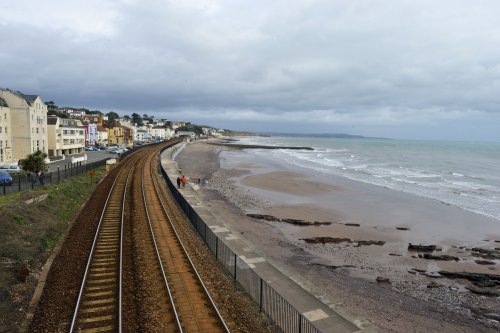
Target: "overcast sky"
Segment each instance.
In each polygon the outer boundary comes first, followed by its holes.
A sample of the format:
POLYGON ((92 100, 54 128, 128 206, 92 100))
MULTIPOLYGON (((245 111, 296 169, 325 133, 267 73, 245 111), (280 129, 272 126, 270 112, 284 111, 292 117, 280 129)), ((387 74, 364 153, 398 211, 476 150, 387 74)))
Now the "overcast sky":
POLYGON ((469 140, 500 140, 500 1, 415 0, 411 1, 343 0, 251 0, 93 0, 79 1, 57 0, 0 0, 0 87, 37 95, 60 106, 78 106, 126 114, 138 113, 238 130, 315 133, 343 133, 396 138, 469 140))

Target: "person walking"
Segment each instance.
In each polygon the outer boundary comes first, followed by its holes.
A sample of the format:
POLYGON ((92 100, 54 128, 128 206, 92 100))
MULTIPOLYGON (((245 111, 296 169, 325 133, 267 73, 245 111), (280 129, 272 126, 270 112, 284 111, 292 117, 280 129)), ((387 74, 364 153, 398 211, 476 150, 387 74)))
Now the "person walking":
POLYGON ((39 171, 38 176, 40 184, 41 185, 43 186, 44 184, 44 173, 43 171, 39 171))
POLYGON ((181 179, 182 185, 183 189, 184 188, 187 182, 187 178, 183 175, 181 179))
POLYGON ((181 187, 181 178, 179 177, 177 177, 177 186, 179 190, 181 187))

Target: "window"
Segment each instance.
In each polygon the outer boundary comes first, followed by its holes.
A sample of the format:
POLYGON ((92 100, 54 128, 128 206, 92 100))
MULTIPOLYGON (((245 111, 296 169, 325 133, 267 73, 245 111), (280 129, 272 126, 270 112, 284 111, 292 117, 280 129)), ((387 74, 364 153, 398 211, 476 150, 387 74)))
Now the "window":
POLYGON ((37 126, 36 131, 36 133, 39 134, 39 128, 37 126))
POLYGON ((0 127, 0 133, 2 133, 2 127, 0 127))

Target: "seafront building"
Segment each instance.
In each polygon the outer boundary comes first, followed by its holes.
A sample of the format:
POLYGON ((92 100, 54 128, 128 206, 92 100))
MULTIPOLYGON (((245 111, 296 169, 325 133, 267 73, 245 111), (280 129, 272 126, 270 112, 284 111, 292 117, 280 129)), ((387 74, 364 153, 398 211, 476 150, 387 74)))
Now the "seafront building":
POLYGON ((12 140, 11 137, 12 135, 10 117, 10 109, 8 105, 4 99, 0 97, 0 163, 11 162, 12 160, 12 151, 11 144, 12 140))
POLYGON ((96 144, 97 136, 97 125, 93 123, 86 123, 84 124, 83 124, 85 131, 85 146, 92 146, 96 144))
POLYGON ((109 142, 108 141, 108 132, 106 128, 105 128, 100 124, 97 125, 96 143, 97 145, 102 146, 107 146, 109 142))
POLYGON ((124 143, 124 138, 123 129, 120 124, 120 123, 116 122, 114 123, 104 127, 107 129, 108 135, 108 143, 110 144, 123 145, 124 143))
POLYGON ((49 157, 61 157, 80 153, 84 152, 85 138, 85 129, 80 120, 63 118, 60 118, 56 116, 50 116, 48 119, 49 145, 49 157))
MULTIPOLYGON (((152 120, 144 119, 144 125, 137 126, 130 121, 130 117, 123 117, 120 121, 108 122, 108 117, 97 111, 91 112, 83 108, 58 108, 53 101, 45 104, 39 95, 26 95, 20 92, 0 87, 0 165, 7 164, 16 164, 29 155, 39 150, 53 159, 57 159, 67 155, 76 154, 85 152, 85 146, 94 146, 123 145, 132 146, 137 142, 149 142, 153 140, 160 140, 169 139, 176 136, 195 137, 195 133, 178 131, 179 127, 186 126, 186 122, 176 122, 163 119, 159 120, 152 120), (55 115, 62 113, 61 118, 55 115)), ((210 128, 203 128, 204 134, 210 136, 220 136, 219 130, 210 128)))
POLYGON ((135 132, 134 141, 137 142, 144 142, 149 141, 149 133, 144 129, 139 129, 135 132))
POLYGON ((0 89, 0 97, 10 109, 10 126, 3 126, 3 133, 7 130, 7 134, 11 133, 11 160, 15 162, 39 150, 48 154, 47 119, 47 107, 39 95, 26 95, 17 91, 15 92, 8 89, 0 89))

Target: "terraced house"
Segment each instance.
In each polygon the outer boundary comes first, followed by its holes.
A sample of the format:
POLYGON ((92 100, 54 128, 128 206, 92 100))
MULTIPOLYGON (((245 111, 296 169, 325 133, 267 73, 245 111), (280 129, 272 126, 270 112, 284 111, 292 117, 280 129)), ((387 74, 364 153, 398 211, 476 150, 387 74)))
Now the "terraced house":
POLYGON ((114 123, 107 126, 106 127, 106 128, 108 132, 108 143, 111 144, 123 145, 124 143, 124 135, 122 126, 117 122, 114 123))
POLYGON ((0 91, 0 96, 10 110, 10 124, 5 125, 4 120, 2 120, 2 132, 10 135, 11 155, 11 159, 15 161, 26 158, 26 156, 38 150, 48 154, 47 121, 47 107, 39 95, 26 95, 20 92, 2 88, 0 91))
POLYGON ((11 133, 12 133, 10 125, 10 109, 8 105, 4 99, 0 97, 0 163, 11 162, 12 160, 11 139, 11 133))
POLYGON ((49 157, 58 157, 76 154, 84 152, 85 142, 85 129, 80 120, 72 119, 60 118, 56 116, 49 116, 48 120, 49 144, 49 157))

